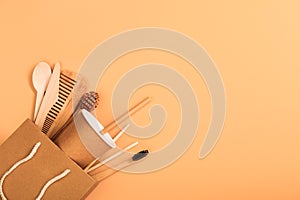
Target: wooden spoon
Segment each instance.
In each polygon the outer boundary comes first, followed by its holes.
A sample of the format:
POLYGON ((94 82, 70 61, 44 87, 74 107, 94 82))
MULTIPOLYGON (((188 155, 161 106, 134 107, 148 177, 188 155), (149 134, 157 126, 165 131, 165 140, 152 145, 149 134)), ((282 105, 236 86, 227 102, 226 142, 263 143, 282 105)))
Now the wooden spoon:
POLYGON ((34 115, 34 121, 36 118, 45 92, 52 72, 51 73, 51 68, 48 64, 44 62, 40 62, 35 68, 32 75, 32 79, 33 85, 37 93, 36 96, 36 101, 34 115))

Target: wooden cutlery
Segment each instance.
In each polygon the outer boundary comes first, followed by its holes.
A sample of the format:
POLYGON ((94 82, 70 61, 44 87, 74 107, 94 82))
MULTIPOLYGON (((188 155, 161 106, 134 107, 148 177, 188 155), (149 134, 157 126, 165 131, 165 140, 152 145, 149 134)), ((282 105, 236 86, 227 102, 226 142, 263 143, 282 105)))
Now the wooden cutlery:
POLYGON ((46 134, 47 132, 45 127, 47 126, 51 126, 51 117, 48 116, 48 114, 50 110, 58 100, 59 87, 60 71, 60 64, 58 63, 56 63, 49 81, 45 95, 42 102, 38 113, 36 118, 35 123, 38 127, 42 129, 42 132, 46 134), (49 125, 44 123, 46 120, 46 118, 50 118, 46 122, 50 124, 49 125))
POLYGON ((48 64, 44 62, 40 62, 35 68, 32 75, 32 79, 33 85, 37 93, 36 96, 36 101, 34 115, 34 120, 36 119, 40 106, 44 96, 44 94, 48 85, 49 80, 52 72, 51 69, 51 68, 48 64))
POLYGON ((35 122, 37 126, 41 128, 42 132, 46 134, 51 138, 65 123, 69 119, 72 114, 72 105, 71 101, 74 88, 77 87, 79 92, 83 94, 87 89, 87 84, 85 80, 81 77, 77 77, 77 74, 69 71, 61 71, 59 63, 56 63, 53 72, 49 81, 48 86, 39 111, 35 122))
MULTIPOLYGON (((84 78, 75 73, 68 71, 61 71, 60 63, 56 63, 52 73, 49 65, 44 62, 40 62, 35 68, 32 77, 34 87, 37 93, 34 120, 36 125, 40 128, 42 132, 48 135, 54 141, 60 134, 72 121, 74 116, 83 109, 87 109, 87 112, 92 112, 97 106, 99 102, 99 95, 95 92, 88 92, 88 83, 84 78), (77 93, 73 93, 75 89, 77 93)), ((85 168, 85 172, 91 175, 91 172, 95 173, 92 177, 98 181, 102 180, 123 168, 133 164, 147 155, 148 151, 142 151, 129 158, 123 159, 118 163, 118 170, 113 170, 109 169, 100 173, 95 172, 103 165, 111 162, 122 155, 123 153, 137 145, 137 141, 121 150, 116 149, 110 152, 105 159, 100 162, 96 158, 85 168)), ((124 113, 114 121, 108 124, 99 134, 103 135, 108 134, 108 132, 117 127, 119 123, 121 123, 150 103, 151 99, 150 97, 146 97, 141 101, 124 113)), ((128 125, 123 130, 122 129, 112 141, 116 142, 126 130, 130 126, 128 125)))

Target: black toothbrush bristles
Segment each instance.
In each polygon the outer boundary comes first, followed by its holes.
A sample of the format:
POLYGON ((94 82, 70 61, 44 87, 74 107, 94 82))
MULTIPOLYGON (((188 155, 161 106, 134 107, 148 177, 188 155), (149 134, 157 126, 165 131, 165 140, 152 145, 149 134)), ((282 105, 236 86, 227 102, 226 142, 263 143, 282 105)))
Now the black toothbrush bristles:
POLYGON ((133 161, 137 161, 145 157, 149 154, 149 151, 147 150, 143 150, 135 154, 132 158, 133 161))
POLYGON ((131 165, 135 164, 135 162, 140 160, 145 157, 149 154, 149 151, 147 150, 143 150, 137 153, 129 160, 128 159, 123 161, 124 162, 120 162, 119 165, 118 169, 113 169, 109 168, 105 170, 100 172, 93 175, 91 176, 98 182, 102 181, 117 172, 131 165))

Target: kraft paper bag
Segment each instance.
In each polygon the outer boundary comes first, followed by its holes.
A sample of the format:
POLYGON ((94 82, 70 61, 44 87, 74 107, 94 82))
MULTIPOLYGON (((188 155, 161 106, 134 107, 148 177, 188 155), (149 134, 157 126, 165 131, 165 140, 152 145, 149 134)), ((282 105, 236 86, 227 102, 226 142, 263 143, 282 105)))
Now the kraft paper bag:
POLYGON ((81 110, 73 116, 74 119, 70 122, 54 140, 55 144, 61 149, 76 163, 83 168, 87 167, 86 166, 97 158, 101 158, 105 153, 112 149, 116 147, 114 141, 113 144, 109 144, 105 142, 101 137, 102 133, 98 135, 96 130, 92 127, 90 123, 97 123, 97 127, 100 130, 104 128, 97 120, 92 114, 85 110, 81 110), (87 122, 88 117, 90 117, 89 120, 93 119, 94 121, 87 122), (90 154, 90 149, 94 153, 90 154), (85 147, 88 146, 89 150, 85 147), (81 135, 80 133, 85 133, 81 135), (96 155, 96 157, 93 156, 96 155))
POLYGON ((94 179, 88 175, 45 135, 44 135, 32 121, 26 120, 0 147, 0 164, 1 194, 0 199, 15 200, 32 200, 36 199, 51 200, 77 200, 84 199, 95 186, 97 185, 94 179))

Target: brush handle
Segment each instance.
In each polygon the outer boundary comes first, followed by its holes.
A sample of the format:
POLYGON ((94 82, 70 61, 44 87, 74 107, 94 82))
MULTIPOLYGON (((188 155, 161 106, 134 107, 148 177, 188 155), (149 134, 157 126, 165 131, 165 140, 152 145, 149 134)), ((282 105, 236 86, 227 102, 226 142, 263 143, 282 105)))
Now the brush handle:
POLYGON ((111 156, 102 161, 100 161, 102 162, 98 164, 94 166, 93 165, 99 160, 95 159, 89 166, 85 168, 86 173, 87 171, 88 173, 97 169, 103 165, 119 156, 125 152, 129 150, 139 144, 137 143, 139 142, 136 142, 132 144, 124 148, 124 149, 117 152, 111 156))

